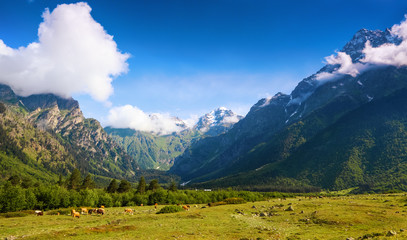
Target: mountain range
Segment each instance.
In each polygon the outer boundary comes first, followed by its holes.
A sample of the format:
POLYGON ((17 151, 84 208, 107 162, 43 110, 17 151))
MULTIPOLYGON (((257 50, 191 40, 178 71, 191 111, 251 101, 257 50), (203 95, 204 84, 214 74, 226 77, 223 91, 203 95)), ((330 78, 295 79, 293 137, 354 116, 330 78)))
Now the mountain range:
POLYGON ((190 128, 181 120, 175 117, 173 119, 182 130, 178 132, 174 132, 166 135, 158 133, 135 130, 128 128, 122 129, 118 128, 106 127, 105 130, 114 141, 123 148, 130 156, 134 157, 142 169, 153 169, 168 170, 173 164, 175 158, 184 152, 186 148, 199 139, 211 136, 216 136, 226 132, 237 122, 244 117, 242 117, 223 107, 220 107, 200 117, 195 125, 190 128))
MULTIPOLYGON (((189 128, 181 119, 173 118, 180 131, 167 134, 109 127, 103 128, 97 120, 84 118, 77 101, 71 98, 66 99, 50 94, 42 94, 25 97, 17 96, 10 87, 0 84, 0 179, 6 179, 14 175, 35 181, 56 182, 59 175, 66 176, 76 168, 83 173, 90 173, 100 185, 107 185, 111 178, 126 179, 135 182, 142 175, 149 179, 158 178, 161 182, 179 178, 186 186, 203 188, 230 187, 255 190, 293 190, 304 191, 321 188, 330 189, 343 189, 353 187, 368 190, 398 189, 407 190, 407 68, 402 66, 380 65, 365 67, 355 74, 351 72, 340 73, 342 65, 331 59, 328 64, 312 75, 300 81, 290 94, 278 93, 271 97, 259 100, 244 118, 223 107, 214 110, 200 117, 195 125, 189 128)), ((363 63, 366 44, 376 47, 392 44, 396 47, 403 42, 389 30, 382 31, 361 29, 340 51, 350 57, 349 65, 363 63)))
MULTIPOLYGON (((337 75, 332 80, 322 81, 317 78, 322 73, 332 74, 341 66, 327 64, 320 71, 302 80, 290 94, 277 93, 274 97, 262 99, 252 107, 246 117, 237 123, 226 133, 215 137, 203 139, 192 144, 182 155, 175 159, 171 172, 180 176, 183 181, 203 187, 227 187, 231 186, 245 188, 263 187, 267 185, 271 187, 314 186, 332 189, 340 189, 364 185, 391 188, 399 186, 405 177, 405 160, 403 135, 406 119, 404 106, 407 102, 404 96, 407 85, 407 71, 406 67, 379 66, 370 68, 356 76, 348 74, 337 75), (388 179, 383 176, 393 176, 388 179)), ((400 44, 401 40, 391 35, 390 31, 360 29, 341 51, 349 55, 355 64, 365 57, 363 50, 368 40, 374 48, 385 44, 400 44)))

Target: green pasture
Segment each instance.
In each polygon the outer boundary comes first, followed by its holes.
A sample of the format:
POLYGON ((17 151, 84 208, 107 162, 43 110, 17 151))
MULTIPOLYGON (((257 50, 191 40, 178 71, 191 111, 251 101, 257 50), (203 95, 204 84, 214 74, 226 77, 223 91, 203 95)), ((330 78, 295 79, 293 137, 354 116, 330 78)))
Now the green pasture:
POLYGON ((48 211, 42 216, 36 216, 28 211, 0 215, 0 239, 340 239, 344 240, 348 238, 359 239, 407 239, 407 194, 381 194, 315 198, 301 197, 238 204, 222 205, 211 207, 202 204, 198 205, 191 205, 190 211, 162 214, 156 214, 163 206, 158 205, 157 210, 152 206, 135 206, 130 208, 134 210, 134 215, 124 214, 125 207, 106 208, 106 215, 83 215, 78 219, 74 219, 66 213, 70 210, 61 211, 62 215, 54 215, 57 211, 48 211))

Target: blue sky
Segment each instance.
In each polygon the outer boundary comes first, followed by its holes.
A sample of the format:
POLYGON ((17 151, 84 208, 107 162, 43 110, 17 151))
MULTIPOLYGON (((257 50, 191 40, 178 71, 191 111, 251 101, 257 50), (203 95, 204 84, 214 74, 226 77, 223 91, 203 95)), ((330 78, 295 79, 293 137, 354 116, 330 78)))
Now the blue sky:
MULTIPOLYGON (((152 1, 112 1, 95 0, 87 2, 92 9, 91 15, 115 41, 119 50, 130 55, 128 61, 128 72, 114 78, 112 84, 115 92, 108 99, 111 105, 95 100, 88 94, 72 94, 78 100, 86 117, 93 117, 105 123, 111 108, 129 104, 138 108, 147 113, 166 113, 186 119, 194 115, 201 115, 217 107, 224 106, 244 115, 253 104, 263 97, 273 95, 279 91, 289 93, 299 81, 315 72, 323 66, 324 57, 332 54, 344 46, 352 37, 355 32, 362 28, 383 30, 401 22, 407 12, 407 1, 385 0, 348 1, 344 0, 318 1, 314 0, 306 1, 260 1, 219 0, 189 1, 152 1)), ((42 14, 47 7, 51 12, 60 3, 74 3, 79 1, 14 0, 10 1, 0 0, 0 38, 8 47, 15 48, 27 45, 38 40, 38 26, 43 21, 42 14)))

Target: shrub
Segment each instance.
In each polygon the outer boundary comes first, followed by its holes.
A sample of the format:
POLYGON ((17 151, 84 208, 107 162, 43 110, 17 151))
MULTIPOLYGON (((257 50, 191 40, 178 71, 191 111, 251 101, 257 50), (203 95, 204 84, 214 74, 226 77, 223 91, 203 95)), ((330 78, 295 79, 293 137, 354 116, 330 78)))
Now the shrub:
MULTIPOLYGON (((50 210, 52 211, 47 211, 47 213, 45 214, 50 215, 58 215, 58 213, 61 215, 69 215, 71 213, 71 209, 73 208, 62 208, 64 209, 59 208, 61 209, 50 210)), ((74 210, 76 210, 80 212, 80 210, 76 209, 74 210)))
POLYGON ((30 214, 23 212, 10 212, 6 213, 2 213, 1 212, 0 217, 8 218, 19 217, 24 217, 30 215, 30 214))
POLYGON ((208 203, 209 208, 210 207, 222 205, 226 205, 227 203, 223 201, 219 201, 221 202, 216 202, 208 203))
POLYGON ((166 206, 162 208, 159 212, 156 213, 158 214, 169 213, 173 213, 183 211, 183 208, 179 206, 171 205, 173 206, 166 206))
POLYGON ((232 198, 228 198, 223 201, 226 202, 228 204, 242 204, 246 202, 243 198, 239 198, 236 197, 232 198))

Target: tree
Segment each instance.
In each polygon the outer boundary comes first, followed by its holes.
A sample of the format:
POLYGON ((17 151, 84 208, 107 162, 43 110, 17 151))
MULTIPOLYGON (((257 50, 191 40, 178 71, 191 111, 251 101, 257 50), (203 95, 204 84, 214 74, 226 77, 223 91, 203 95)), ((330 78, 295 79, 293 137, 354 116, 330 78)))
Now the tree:
POLYGON ((168 190, 171 191, 175 192, 176 190, 177 192, 177 186, 174 180, 171 181, 171 182, 168 190))
POLYGON ((141 176, 138 184, 137 191, 137 192, 141 194, 145 193, 146 189, 146 182, 144 177, 142 176, 141 176))
POLYGON ((32 179, 27 177, 26 177, 22 179, 21 186, 24 188, 29 188, 33 186, 34 184, 32 179))
POLYGON ((116 179, 113 179, 110 183, 106 190, 109 193, 114 193, 118 190, 118 186, 117 181, 116 179))
POLYGON ((76 190, 79 189, 79 188, 81 184, 81 175, 79 170, 75 168, 72 173, 69 179, 68 180, 68 185, 67 183, 68 189, 72 189, 76 190))
POLYGON ((21 178, 17 175, 12 175, 8 180, 12 185, 17 186, 15 185, 20 185, 21 183, 21 178))
POLYGON ((0 103, 0 113, 4 113, 6 110, 6 106, 2 103, 0 103))
POLYGON ((59 186, 63 186, 64 182, 62 178, 62 176, 63 175, 59 174, 59 181, 58 179, 57 183, 59 186))
POLYGON ((81 189, 91 189, 95 188, 95 183, 92 179, 90 175, 91 174, 87 174, 87 175, 83 181, 81 187, 81 189))
POLYGON ((157 190, 161 187, 160 186, 157 179, 153 179, 149 184, 148 190, 156 191, 157 190))
POLYGON ((128 180, 123 179, 123 181, 122 179, 117 190, 120 193, 126 192, 130 190, 131 189, 131 185, 130 182, 126 181, 128 180))

